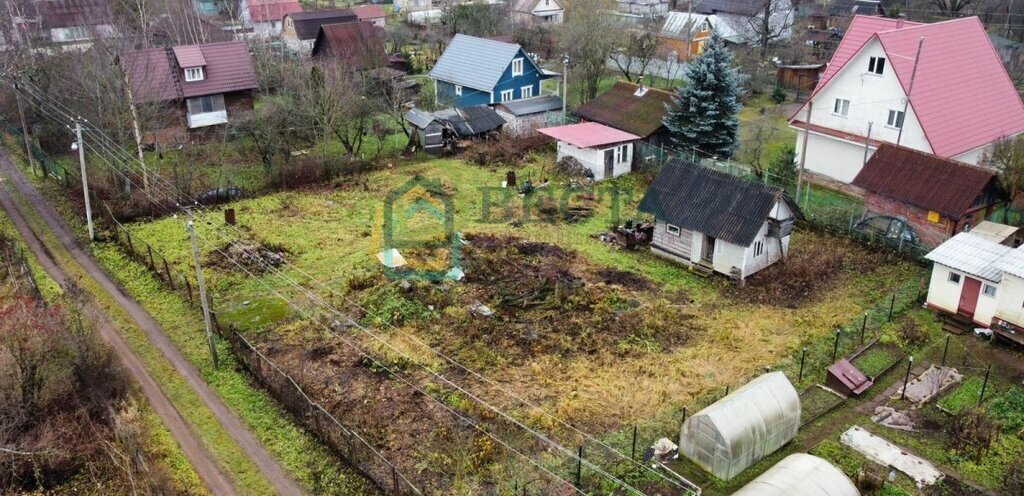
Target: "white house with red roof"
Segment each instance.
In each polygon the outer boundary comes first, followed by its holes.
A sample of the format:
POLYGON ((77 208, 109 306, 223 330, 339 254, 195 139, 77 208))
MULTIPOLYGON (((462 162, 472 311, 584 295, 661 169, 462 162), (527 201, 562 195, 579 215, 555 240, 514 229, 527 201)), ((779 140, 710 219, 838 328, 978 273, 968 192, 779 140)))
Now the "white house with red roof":
POLYGON ((630 172, 632 163, 634 142, 642 137, 594 122, 587 122, 578 124, 567 125, 538 129, 538 132, 557 139, 557 160, 561 161, 565 157, 573 157, 592 172, 595 180, 601 180, 615 177, 630 172))
POLYGON ((978 17, 963 18, 930 24, 922 24, 896 19, 856 16, 807 103, 790 119, 790 126, 799 131, 796 144, 797 162, 804 161, 805 172, 820 179, 851 183, 882 141, 896 144, 971 164, 977 164, 985 151, 998 141, 1024 132, 1024 105, 978 17))
POLYGON ((368 4, 364 5, 354 6, 349 9, 356 14, 360 22, 368 22, 380 28, 385 28, 386 24, 386 14, 380 6, 375 4, 368 4))
POLYGON ((251 28, 254 34, 264 37, 276 37, 281 33, 283 20, 285 15, 304 11, 298 0, 240 0, 240 19, 244 27, 251 28))

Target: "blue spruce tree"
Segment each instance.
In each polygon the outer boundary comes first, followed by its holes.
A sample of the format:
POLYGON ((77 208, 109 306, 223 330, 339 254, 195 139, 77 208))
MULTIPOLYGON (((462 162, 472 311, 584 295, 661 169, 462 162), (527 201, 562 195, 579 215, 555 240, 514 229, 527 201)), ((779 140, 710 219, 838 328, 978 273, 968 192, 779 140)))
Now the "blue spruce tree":
POLYGON ((690 62, 686 74, 687 84, 676 89, 664 120, 664 124, 670 132, 673 143, 687 151, 695 147, 698 151, 727 158, 732 156, 738 145, 738 113, 741 107, 740 97, 741 93, 739 74, 733 66, 733 55, 718 34, 713 34, 701 55, 690 62))

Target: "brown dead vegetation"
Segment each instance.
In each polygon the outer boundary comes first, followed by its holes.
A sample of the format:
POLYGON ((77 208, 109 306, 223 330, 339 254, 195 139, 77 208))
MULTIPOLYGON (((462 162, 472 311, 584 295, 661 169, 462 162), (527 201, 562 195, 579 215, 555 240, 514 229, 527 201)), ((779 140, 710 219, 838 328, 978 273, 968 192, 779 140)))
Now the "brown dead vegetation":
POLYGON ((540 134, 532 136, 519 138, 503 137, 475 142, 465 151, 464 157, 468 162, 481 167, 493 168, 498 166, 515 168, 521 166, 530 153, 551 147, 553 141, 548 137, 540 134))

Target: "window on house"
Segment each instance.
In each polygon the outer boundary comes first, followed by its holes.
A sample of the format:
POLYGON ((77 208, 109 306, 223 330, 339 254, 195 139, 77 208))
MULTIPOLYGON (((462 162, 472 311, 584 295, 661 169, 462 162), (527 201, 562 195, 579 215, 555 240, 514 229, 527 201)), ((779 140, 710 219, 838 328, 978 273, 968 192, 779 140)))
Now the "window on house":
POLYGON ((90 33, 88 27, 82 26, 75 26, 67 28, 67 40, 72 41, 79 40, 83 40, 91 38, 90 33))
POLYGON ((844 117, 848 116, 850 104, 850 100, 846 99, 837 98, 835 101, 834 110, 834 115, 839 115, 844 117))
POLYGON ((868 72, 879 75, 883 75, 886 61, 885 57, 870 57, 869 61, 869 65, 868 72))
POLYGON ((500 92, 500 98, 501 102, 503 102, 510 101, 514 99, 514 90, 505 90, 500 92))
POLYGON ((624 163, 630 161, 630 154, 629 145, 622 145, 615 148, 615 163, 624 163))
POLYGON ((521 98, 531 98, 533 95, 533 86, 531 85, 532 86, 527 86, 521 87, 521 98))
POLYGON ((960 282, 961 277, 959 274, 951 272, 948 277, 948 281, 954 284, 959 284, 960 282))
POLYGON ((191 67, 189 68, 185 68, 185 81, 188 82, 196 81, 200 81, 204 79, 204 71, 202 67, 191 67))
POLYGON ((982 292, 985 296, 994 298, 996 296, 996 292, 997 290, 996 286, 985 284, 982 292))
POLYGON ((512 61, 512 76, 519 76, 523 75, 523 69, 524 59, 520 58, 517 58, 512 61))
POLYGON ((187 107, 189 115, 193 115, 212 112, 221 111, 225 110, 225 107, 223 95, 213 95, 187 99, 187 107))
POLYGON ((456 96, 462 96, 463 92, 463 87, 460 85, 456 85, 454 91, 456 96))
POLYGON ((902 128, 904 121, 905 116, 903 111, 893 110, 889 110, 887 125, 894 128, 902 128))
POLYGON ((754 255, 755 257, 760 256, 763 254, 763 241, 756 241, 754 244, 754 255))
POLYGON ((679 227, 675 225, 671 224, 666 224, 666 230, 669 234, 677 236, 679 236, 681 231, 679 227))

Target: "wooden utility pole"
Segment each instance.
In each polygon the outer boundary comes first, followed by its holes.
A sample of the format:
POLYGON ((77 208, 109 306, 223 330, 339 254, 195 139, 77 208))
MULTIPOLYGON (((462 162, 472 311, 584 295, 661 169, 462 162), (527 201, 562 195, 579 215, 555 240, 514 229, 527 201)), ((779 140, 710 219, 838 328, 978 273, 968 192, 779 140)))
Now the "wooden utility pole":
POLYGON ((563 55, 562 61, 563 63, 562 93, 562 115, 563 125, 567 124, 566 117, 568 90, 568 71, 569 59, 568 55, 563 55))
POLYGON ((807 104, 807 110, 805 120, 804 138, 801 147, 801 153, 798 174, 798 180, 796 190, 796 202, 799 203, 802 185, 802 178, 805 166, 807 150, 807 146, 809 139, 809 133, 810 123, 813 101, 809 100, 807 104))
POLYGON ((34 159, 31 151, 30 142, 30 137, 23 108, 17 83, 16 81, 14 84, 16 101, 18 109, 24 142, 25 142, 26 156, 31 169, 34 174, 34 159))
POLYGON ((80 170, 86 213, 89 238, 91 242, 95 240, 94 224, 93 224, 87 174, 85 160, 85 153, 81 123, 76 121, 75 125, 76 135, 76 144, 78 152, 80 165, 80 170))
POLYGON ((203 276, 194 224, 192 209, 186 209, 187 213, 187 227, 190 237, 197 278, 197 283, 199 290, 200 301, 203 313, 207 340, 212 358, 216 368, 219 368, 219 362, 215 345, 213 338, 212 327, 211 312, 208 303, 203 276))
MULTIPOLYGON (((903 111, 903 118, 904 122, 900 122, 896 145, 900 145, 904 126, 911 96, 913 90, 922 49, 925 38, 920 36, 911 77, 904 104, 903 111)), ((893 124, 897 124, 895 121, 893 124)))
POLYGON ((868 158, 869 150, 869 146, 873 124, 873 121, 869 121, 868 126, 864 149, 864 155, 862 165, 866 164, 868 158))

